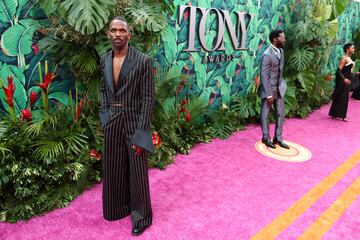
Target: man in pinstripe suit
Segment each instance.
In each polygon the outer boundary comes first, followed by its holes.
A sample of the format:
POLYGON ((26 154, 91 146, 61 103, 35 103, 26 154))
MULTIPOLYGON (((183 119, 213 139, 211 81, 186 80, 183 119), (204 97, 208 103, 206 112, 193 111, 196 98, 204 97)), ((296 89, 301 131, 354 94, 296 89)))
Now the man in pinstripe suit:
POLYGON ((107 34, 113 45, 113 49, 102 56, 101 61, 102 78, 100 116, 105 138, 103 165, 103 214, 105 219, 111 221, 120 219, 131 214, 133 226, 132 235, 141 235, 152 222, 152 212, 150 198, 147 162, 147 153, 154 150, 150 129, 150 125, 152 117, 154 104, 154 84, 152 72, 152 63, 149 57, 141 53, 128 44, 131 35, 126 20, 121 17, 115 17, 110 23, 107 34))

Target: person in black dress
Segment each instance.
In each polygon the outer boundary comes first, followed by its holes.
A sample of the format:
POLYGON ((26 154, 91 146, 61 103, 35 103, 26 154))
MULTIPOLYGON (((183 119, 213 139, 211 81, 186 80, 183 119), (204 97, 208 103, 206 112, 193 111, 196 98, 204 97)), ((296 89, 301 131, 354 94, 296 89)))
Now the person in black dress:
POLYGON ((352 69, 355 64, 350 57, 355 51, 354 45, 352 43, 348 43, 344 45, 345 54, 339 64, 336 74, 336 85, 334 91, 332 95, 332 102, 329 114, 331 116, 334 118, 340 118, 344 121, 347 121, 346 116, 348 107, 349 95, 349 90, 351 82, 352 76, 352 69))

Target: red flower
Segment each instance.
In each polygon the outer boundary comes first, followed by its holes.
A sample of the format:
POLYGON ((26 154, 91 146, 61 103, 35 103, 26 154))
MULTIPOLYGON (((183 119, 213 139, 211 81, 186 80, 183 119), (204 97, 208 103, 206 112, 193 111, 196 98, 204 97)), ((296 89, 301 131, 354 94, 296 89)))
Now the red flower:
POLYGON ((181 106, 183 106, 187 104, 187 100, 185 99, 184 99, 181 104, 181 106))
POLYGON ((236 71, 235 69, 235 76, 238 76, 239 72, 240 72, 238 68, 236 71))
POLYGON ((37 93, 34 91, 33 90, 30 94, 30 106, 32 106, 35 102, 37 97, 37 93))
POLYGON ((8 85, 6 89, 3 85, 2 87, 5 94, 8 105, 12 108, 14 108, 13 101, 14 92, 16 88, 13 82, 13 78, 14 77, 10 76, 6 79, 8 80, 8 85))
POLYGON ((179 114, 183 112, 187 112, 187 109, 183 107, 180 107, 182 108, 178 111, 178 115, 179 114))
POLYGON ((83 103, 84 103, 83 99, 81 99, 77 107, 76 116, 76 120, 78 120, 80 116, 82 107, 83 107, 83 103))
POLYGON ((328 73, 327 77, 327 81, 331 81, 333 78, 331 74, 332 73, 328 73))
POLYGON ((31 112, 29 110, 25 109, 23 110, 22 111, 22 121, 27 120, 29 122, 31 121, 32 117, 31 112))
POLYGON ((254 79, 255 85, 258 86, 260 85, 260 77, 261 76, 257 75, 256 76, 254 79))
POLYGON ((155 147, 159 147, 160 146, 162 142, 160 137, 157 132, 154 132, 152 135, 152 141, 155 147))
POLYGON ((34 54, 37 55, 39 50, 39 48, 37 44, 34 44, 30 47, 34 50, 34 54))
POLYGON ((92 149, 89 153, 89 156, 96 159, 96 160, 100 160, 102 156, 101 155, 96 149, 92 149))
POLYGON ((187 122, 191 120, 191 116, 190 113, 188 113, 185 119, 186 123, 187 122))
POLYGON ((45 91, 47 91, 47 89, 49 85, 55 77, 55 74, 50 72, 49 72, 45 75, 44 82, 45 83, 40 83, 37 85, 45 91))

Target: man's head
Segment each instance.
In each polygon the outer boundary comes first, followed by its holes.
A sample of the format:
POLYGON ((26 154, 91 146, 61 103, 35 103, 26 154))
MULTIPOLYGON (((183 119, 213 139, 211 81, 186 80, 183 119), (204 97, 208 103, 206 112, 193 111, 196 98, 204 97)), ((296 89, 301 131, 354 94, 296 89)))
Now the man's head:
POLYGON ((269 39, 274 46, 278 48, 283 48, 285 40, 285 35, 283 31, 281 30, 272 30, 269 35, 269 39))
POLYGON ((118 16, 115 16, 111 21, 109 25, 109 30, 108 28, 107 35, 108 37, 111 41, 113 45, 116 49, 121 49, 127 46, 129 39, 130 41, 131 35, 127 21, 122 17, 118 16))
POLYGON ((353 54, 355 52, 355 48, 353 43, 346 43, 343 48, 344 52, 346 53, 353 54))

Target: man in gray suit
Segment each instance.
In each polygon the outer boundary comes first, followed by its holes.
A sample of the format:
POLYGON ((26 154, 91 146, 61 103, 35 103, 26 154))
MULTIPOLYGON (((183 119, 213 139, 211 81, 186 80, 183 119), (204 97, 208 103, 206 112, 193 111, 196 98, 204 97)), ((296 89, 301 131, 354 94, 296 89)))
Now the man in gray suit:
POLYGON ((152 71, 152 60, 146 55, 138 51, 127 43, 131 37, 128 25, 125 19, 121 17, 115 17, 110 23, 107 34, 114 48, 102 56, 100 61, 102 74, 100 116, 101 124, 104 129, 103 179, 103 215, 106 220, 113 221, 131 215, 133 227, 132 234, 136 236, 141 234, 152 224, 152 211, 151 207, 147 163, 147 153, 154 151, 150 127, 154 105, 154 83, 152 71))
POLYGON ((275 143, 284 148, 289 149, 289 146, 283 141, 282 136, 285 106, 284 101, 285 94, 287 87, 286 83, 282 76, 283 70, 284 60, 283 45, 285 41, 285 36, 283 31, 279 30, 274 30, 269 34, 269 38, 272 44, 267 48, 262 56, 260 74, 260 81, 261 81, 258 93, 259 96, 262 100, 260 118, 262 133, 262 141, 267 147, 276 148, 275 143), (268 118, 269 110, 274 103, 276 115, 275 136, 272 142, 270 136, 268 118))

